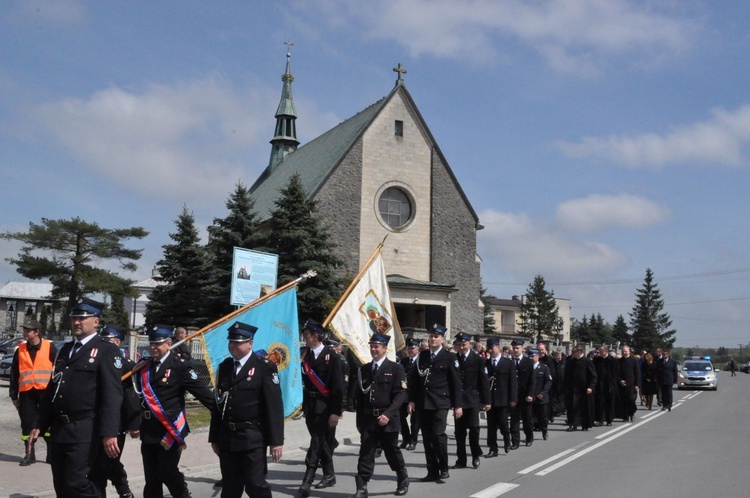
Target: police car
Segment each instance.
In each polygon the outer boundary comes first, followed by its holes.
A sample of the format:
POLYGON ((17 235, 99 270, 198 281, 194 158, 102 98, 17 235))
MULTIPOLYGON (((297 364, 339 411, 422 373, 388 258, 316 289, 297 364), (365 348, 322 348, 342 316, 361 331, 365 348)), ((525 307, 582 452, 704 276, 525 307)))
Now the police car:
POLYGON ((705 388, 711 390, 717 390, 718 377, 712 363, 710 356, 686 356, 684 361, 679 370, 678 381, 678 390, 686 389, 705 388))

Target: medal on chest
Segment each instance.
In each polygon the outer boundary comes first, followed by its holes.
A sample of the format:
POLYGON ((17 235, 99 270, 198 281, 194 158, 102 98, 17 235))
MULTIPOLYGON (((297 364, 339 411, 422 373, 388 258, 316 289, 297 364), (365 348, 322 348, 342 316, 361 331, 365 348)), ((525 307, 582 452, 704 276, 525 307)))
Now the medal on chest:
POLYGON ((97 348, 93 348, 90 353, 89 363, 94 363, 95 361, 95 357, 96 357, 98 353, 98 349, 97 348))

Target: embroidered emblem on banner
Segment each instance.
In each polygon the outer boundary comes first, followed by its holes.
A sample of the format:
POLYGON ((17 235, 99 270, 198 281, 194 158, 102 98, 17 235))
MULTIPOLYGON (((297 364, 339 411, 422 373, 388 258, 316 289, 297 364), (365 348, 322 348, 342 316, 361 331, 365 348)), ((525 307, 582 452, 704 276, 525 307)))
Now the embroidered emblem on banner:
POLYGON ((366 293, 364 301, 359 305, 359 310, 367 319, 369 326, 369 333, 371 337, 373 333, 386 334, 392 330, 392 319, 386 307, 382 303, 380 298, 372 288, 366 293))

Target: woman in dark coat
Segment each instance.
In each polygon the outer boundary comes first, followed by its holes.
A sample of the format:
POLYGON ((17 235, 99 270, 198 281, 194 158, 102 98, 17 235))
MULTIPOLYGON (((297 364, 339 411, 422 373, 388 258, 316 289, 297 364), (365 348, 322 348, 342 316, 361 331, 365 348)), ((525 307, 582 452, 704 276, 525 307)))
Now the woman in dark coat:
POLYGON ((641 368, 642 368, 642 394, 644 395, 647 409, 652 411, 652 404, 654 395, 656 395, 659 389, 659 385, 657 381, 657 376, 656 365, 651 355, 647 353, 644 357, 641 368))

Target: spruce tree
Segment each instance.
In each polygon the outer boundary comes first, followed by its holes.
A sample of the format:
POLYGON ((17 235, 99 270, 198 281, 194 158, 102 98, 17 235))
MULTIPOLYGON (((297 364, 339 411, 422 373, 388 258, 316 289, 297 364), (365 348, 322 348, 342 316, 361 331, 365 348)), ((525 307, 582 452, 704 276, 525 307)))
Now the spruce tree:
POLYGON ((545 287, 545 281, 542 275, 536 275, 529 287, 521 306, 519 318, 520 334, 526 337, 535 338, 537 342, 544 339, 555 341, 561 339, 562 321, 559 315, 559 309, 555 299, 553 291, 547 291, 545 287))
POLYGON ((612 331, 612 343, 617 343, 618 342, 623 345, 626 344, 630 344, 631 338, 628 327, 623 316, 619 314, 615 322, 612 331))
POLYGON ((215 295, 217 283, 215 280, 207 250, 200 242, 193 215, 185 207, 175 223, 178 230, 169 237, 176 243, 164 245, 164 257, 156 263, 159 274, 156 280, 164 283, 155 288, 151 295, 146 311, 146 320, 149 325, 158 324, 201 327, 211 322, 211 317, 208 310, 209 296, 215 295))
POLYGON ((213 259, 213 269, 217 284, 217 294, 208 297, 209 311, 213 318, 217 319, 233 311, 233 307, 230 303, 231 294, 232 269, 234 248, 257 249, 262 243, 258 230, 259 224, 258 218, 254 211, 255 202, 250 196, 248 188, 239 181, 225 203, 229 213, 225 218, 214 218, 213 225, 209 230, 210 236, 208 248, 210 254, 213 259))
POLYGON ((311 318, 322 321, 334 306, 342 291, 342 284, 336 270, 342 263, 333 251, 334 247, 328 231, 317 218, 317 209, 315 201, 308 198, 298 174, 294 174, 285 187, 280 190, 280 195, 275 202, 276 207, 271 213, 270 229, 265 244, 265 250, 277 254, 279 258, 278 280, 281 285, 297 278, 308 270, 317 271, 317 276, 298 289, 298 307, 300 320, 311 318))
POLYGON ((664 302, 657 284, 653 280, 653 273, 648 267, 643 285, 636 293, 636 302, 630 314, 630 328, 632 332, 632 346, 635 351, 645 351, 652 352, 659 348, 670 349, 676 340, 675 335, 676 331, 671 328, 671 320, 668 314, 663 312, 664 302))

